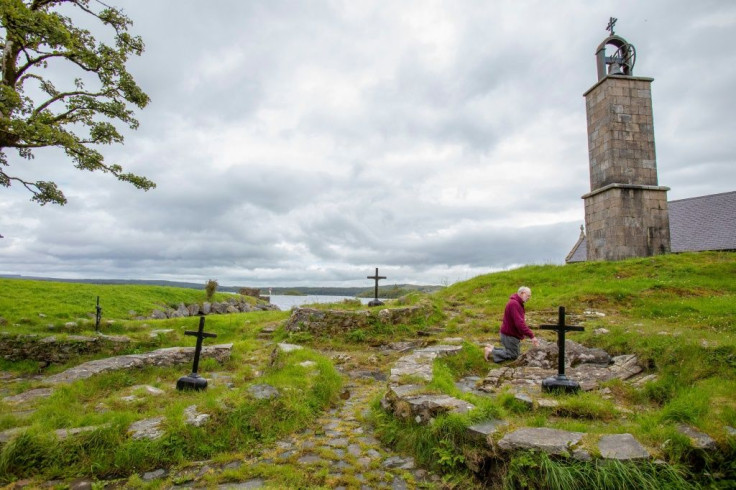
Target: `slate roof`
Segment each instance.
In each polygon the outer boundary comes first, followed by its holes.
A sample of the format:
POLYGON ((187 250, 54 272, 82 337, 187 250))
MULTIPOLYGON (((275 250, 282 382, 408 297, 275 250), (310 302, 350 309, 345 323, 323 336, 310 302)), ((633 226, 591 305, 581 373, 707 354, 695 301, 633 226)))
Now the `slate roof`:
MULTIPOLYGON (((736 250, 736 191, 670 201, 668 202, 671 242, 671 252, 718 250, 736 250)), ((587 261, 587 240, 582 234, 566 258, 567 263, 587 261)))

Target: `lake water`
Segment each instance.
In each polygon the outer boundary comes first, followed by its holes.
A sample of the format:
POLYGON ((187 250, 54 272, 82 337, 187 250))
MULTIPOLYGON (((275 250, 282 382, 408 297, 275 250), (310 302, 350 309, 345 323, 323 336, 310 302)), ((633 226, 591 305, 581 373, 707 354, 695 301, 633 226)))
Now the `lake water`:
POLYGON ((283 311, 289 311, 292 307, 316 303, 339 303, 347 299, 353 300, 358 299, 364 304, 366 304, 374 298, 358 298, 346 296, 311 295, 302 296, 282 295, 270 295, 270 303, 277 306, 283 311))

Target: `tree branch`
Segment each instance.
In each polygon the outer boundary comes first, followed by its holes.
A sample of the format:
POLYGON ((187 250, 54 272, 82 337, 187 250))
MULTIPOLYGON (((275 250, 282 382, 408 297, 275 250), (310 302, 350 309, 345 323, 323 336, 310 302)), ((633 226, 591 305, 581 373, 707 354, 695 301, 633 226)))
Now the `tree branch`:
POLYGON ((60 100, 70 96, 81 95, 93 97, 105 96, 109 96, 109 92, 102 92, 94 93, 83 91, 76 91, 72 92, 63 92, 58 94, 45 102, 33 110, 31 117, 37 116, 41 111, 45 109, 52 104, 60 100))
POLYGON ((64 53, 53 53, 45 54, 34 59, 28 58, 28 54, 24 51, 24 55, 25 53, 28 60, 26 64, 22 66, 17 69, 16 78, 21 75, 27 70, 33 66, 46 59, 54 57, 65 57, 64 53))
POLYGON ((11 181, 15 181, 24 186, 27 190, 33 194, 32 201, 36 201, 42 206, 48 203, 55 203, 61 205, 67 204, 67 200, 64 195, 53 182, 43 182, 45 181, 29 182, 17 177, 11 176, 0 170, 0 185, 7 187, 11 186, 11 181))

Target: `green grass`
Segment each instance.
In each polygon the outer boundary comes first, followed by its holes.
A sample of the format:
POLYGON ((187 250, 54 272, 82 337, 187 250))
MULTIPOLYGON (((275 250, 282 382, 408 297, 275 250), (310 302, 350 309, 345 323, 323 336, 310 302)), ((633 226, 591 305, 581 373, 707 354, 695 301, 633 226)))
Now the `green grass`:
POLYGON ((690 489, 695 487, 688 479, 688 473, 675 466, 654 464, 649 462, 641 463, 626 463, 611 461, 601 465, 594 465, 551 458, 545 454, 536 454, 522 453, 512 458, 503 482, 503 488, 510 490, 526 488, 542 488, 552 490, 567 490, 572 488, 604 490, 635 489, 649 490, 670 489, 690 489))
MULTIPOLYGON (((9 331, 20 331, 29 333, 50 324, 62 325, 66 322, 84 320, 93 330, 96 307, 96 300, 99 295, 103 319, 128 319, 138 316, 149 316, 154 309, 159 309, 165 306, 176 308, 180 303, 191 304, 204 302, 206 298, 205 292, 193 289, 157 286, 125 285, 105 285, 10 279, 0 279, 0 315, 7 323, 1 327, 9 331)), ((233 295, 223 293, 216 293, 214 301, 222 301, 233 295)))
MULTIPOLYGON (((436 360, 430 389, 470 401, 477 409, 461 416, 440 417, 427 427, 394 419, 374 404, 371 419, 383 441, 401 452, 414 454, 418 463, 443 474, 449 487, 471 488, 480 484, 464 467, 484 457, 478 442, 467 439, 466 427, 492 417, 510 422, 494 438, 519 426, 549 427, 586 432, 585 447, 594 454, 598 435, 629 432, 668 464, 586 464, 532 453, 495 461, 493 488, 567 488, 571 480, 580 488, 661 488, 724 487, 736 480, 736 444, 725 428, 736 424, 736 253, 702 253, 671 255, 614 262, 532 266, 476 277, 429 295, 414 293, 386 304, 390 308, 429 302, 430 315, 408 325, 387 326, 377 322, 343 336, 283 331, 289 312, 262 312, 207 316, 206 330, 218 335, 205 343, 234 343, 232 359, 223 365, 204 360, 202 371, 230 376, 235 388, 214 385, 204 393, 178 393, 171 389, 182 372, 180 368, 151 368, 104 374, 58 389, 50 399, 36 401, 36 413, 18 416, 8 404, 0 402, 0 430, 28 426, 26 433, 0 449, 0 483, 30 477, 67 479, 85 475, 109 478, 200 459, 224 459, 258 453, 267 443, 299 431, 335 401, 342 381, 328 357, 317 351, 347 352, 353 359, 343 369, 388 369, 400 354, 385 357, 374 347, 397 341, 441 342, 443 337, 458 336, 466 339, 460 354, 436 360), (570 323, 583 325, 586 331, 571 333, 568 338, 616 355, 634 352, 656 378, 639 389, 620 381, 607 382, 610 399, 597 392, 559 398, 557 408, 530 410, 506 391, 491 399, 461 392, 453 383, 467 375, 483 376, 489 369, 478 346, 496 339, 506 299, 521 285, 532 287, 533 297, 527 305, 527 319, 532 326, 557 321, 557 306, 566 306, 570 323), (132 420, 163 414, 167 436, 158 442, 132 441, 125 431, 132 420), (715 438, 720 451, 706 457, 675 430, 679 423, 687 423, 715 438), (271 347, 257 337, 265 326, 278 327, 272 340, 297 343, 313 348, 271 358, 271 347), (183 409, 192 404, 213 416, 213 423, 199 429, 182 424, 183 409), (265 382, 284 389, 278 400, 256 401, 247 394, 248 385, 265 382), (101 429, 59 441, 49 433, 55 429, 101 424, 101 429), (150 385, 166 390, 159 398, 142 395, 137 385, 150 385), (121 395, 138 393, 139 401, 121 402, 121 395), (300 365, 306 359, 316 363, 311 368, 300 365), (610 332, 601 336, 593 332, 601 327, 610 332), (605 315, 583 315, 589 309, 605 315)), ((0 284, 0 330, 16 333, 47 333, 47 325, 79 320, 81 332, 91 332, 96 295, 103 306, 104 333, 127 335, 132 340, 122 353, 144 352, 155 348, 195 344, 183 331, 196 329, 196 318, 136 321, 134 315, 147 315, 156 308, 204 301, 204 291, 144 286, 105 286, 1 279, 0 284), (173 329, 152 339, 153 329, 173 329)), ((284 486, 305 487, 324 485, 330 480, 318 471, 310 474, 293 465, 284 467, 281 478, 261 465, 207 478, 209 486, 255 474, 271 477, 284 486)), ((0 370, 17 375, 37 374, 40 366, 33 362, 0 360, 0 370)), ((111 352, 99 352, 44 369, 47 375, 111 352)), ((30 377, 4 389, 9 395, 44 385, 30 377)), ((319 308, 363 309, 353 301, 319 308)), ((539 331, 539 335, 552 341, 554 333, 539 331)), ((128 486, 151 486, 131 479, 128 486)))
MULTIPOLYGON (((527 266, 515 270, 480 276, 444 289, 432 297, 446 314, 446 331, 463 335, 468 342, 457 357, 435 361, 433 389, 475 403, 477 398, 459 392, 453 381, 469 374, 477 374, 480 350, 476 345, 496 340, 502 312, 508 297, 522 284, 533 288, 533 298, 527 305, 527 320, 533 327, 542 323, 556 323, 557 306, 564 306, 574 323, 585 325, 585 332, 572 334, 567 338, 595 347, 601 347, 613 355, 635 353, 657 379, 638 390, 622 382, 608 382, 613 398, 608 400, 595 391, 572 397, 558 397, 559 407, 532 411, 508 392, 501 392, 490 405, 480 402, 479 410, 510 421, 507 431, 521 426, 550 427, 596 434, 629 432, 655 450, 655 455, 669 462, 666 466, 616 464, 599 466, 553 460, 536 453, 505 467, 505 488, 568 488, 572 480, 581 488, 685 488, 711 484, 710 475, 717 474, 723 482, 735 482, 736 475, 730 462, 736 454, 734 440, 724 432, 726 424, 733 427, 736 413, 736 323, 736 253, 705 253, 661 256, 616 262, 588 263, 563 266, 527 266), (685 422, 713 436, 719 444, 718 454, 704 459, 674 427, 685 422), (586 310, 601 312, 604 316, 584 317, 586 310), (595 335, 594 329, 607 328, 609 334, 595 335)), ((440 454, 445 462, 473 451, 466 441, 451 437, 440 438, 442 442, 426 447, 424 441, 438 436, 433 428, 399 426, 378 416, 376 421, 386 441, 411 452, 413 447, 418 458, 429 463, 440 454)), ((541 336, 553 341, 555 334, 539 331, 541 336)), ((463 420, 466 426, 474 419, 472 414, 463 420)), ((434 424, 444 425, 440 416, 434 424)))
MULTIPOLYGON (((196 460, 208 459, 222 453, 240 452, 254 454, 265 444, 304 428, 321 412, 336 401, 342 381, 329 360, 311 350, 305 349, 297 352, 277 355, 275 364, 263 366, 265 373, 258 381, 276 387, 281 395, 273 400, 255 400, 248 392, 249 382, 237 382, 233 390, 217 384, 203 392, 178 392, 172 388, 182 373, 181 368, 152 368, 112 373, 58 388, 51 397, 39 403, 36 412, 22 422, 27 428, 20 436, 2 447, 0 454, 0 482, 6 483, 31 475, 39 475, 45 479, 64 478, 86 475, 102 478, 113 478, 196 460), (155 441, 136 441, 127 436, 127 428, 132 421, 161 415, 165 417, 165 437, 155 441), (199 411, 213 416, 209 423, 199 428, 183 424, 183 410, 194 403, 199 411), (95 431, 60 440, 52 435, 55 429, 99 425, 95 431), (164 395, 145 396, 145 391, 134 387, 145 384, 164 389, 164 395), (121 394, 136 394, 140 399, 133 402, 121 401, 121 394), (308 369, 300 364, 311 360, 315 365, 308 369)), ((267 352, 254 352, 243 346, 226 368, 231 372, 233 380, 244 379, 236 362, 253 354, 260 355, 265 363, 267 352)))

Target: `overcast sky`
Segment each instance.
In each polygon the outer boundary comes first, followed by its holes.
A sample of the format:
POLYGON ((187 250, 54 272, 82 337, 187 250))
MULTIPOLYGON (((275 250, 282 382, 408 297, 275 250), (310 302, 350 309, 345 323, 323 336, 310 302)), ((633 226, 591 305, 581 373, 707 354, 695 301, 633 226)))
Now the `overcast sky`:
POLYGON ((655 78, 652 87, 659 184, 670 187, 669 200, 736 190, 736 2, 730 0, 566 1, 381 1, 109 0, 133 19, 132 32, 143 37, 147 51, 129 63, 130 70, 153 102, 138 114, 140 129, 126 132, 125 144, 103 148, 108 161, 155 180, 159 187, 145 193, 108 175, 78 171, 60 150, 38 151, 33 162, 21 161, 10 151, 11 170, 29 180, 55 180, 69 199, 67 206, 38 206, 20 185, 0 192, 0 273, 65 278, 118 278, 178 280, 239 286, 372 286, 367 278, 378 266, 387 283, 449 284, 492 271, 528 264, 564 263, 584 221, 583 194, 590 191, 584 94, 597 80, 594 50, 608 34, 605 28, 610 16, 617 17, 616 33, 635 45, 638 55, 634 75, 655 78))

